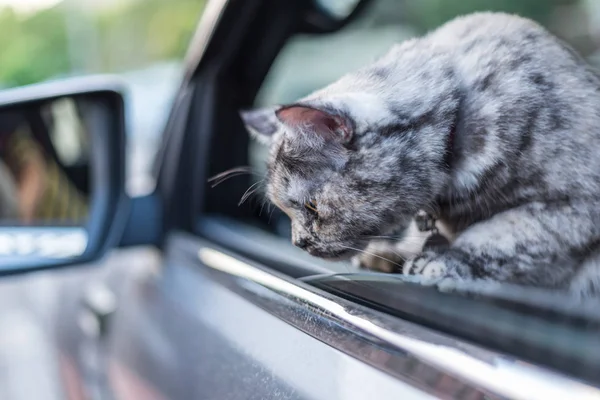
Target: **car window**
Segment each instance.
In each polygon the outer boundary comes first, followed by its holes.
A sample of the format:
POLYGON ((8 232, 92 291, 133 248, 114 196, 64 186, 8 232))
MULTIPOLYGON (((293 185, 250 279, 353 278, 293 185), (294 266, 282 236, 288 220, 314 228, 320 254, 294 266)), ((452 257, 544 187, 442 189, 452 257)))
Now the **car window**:
MULTIPOLYGON (((269 267, 352 301, 509 353, 567 372, 576 371, 580 377, 598 376, 600 354, 583 348, 598 348, 598 310, 596 302, 591 301, 593 310, 584 307, 564 292, 500 285, 465 287, 449 281, 434 287, 420 285, 418 281, 398 274, 382 274, 362 273, 348 262, 331 262, 310 256, 290 243, 290 219, 274 205, 265 200, 265 193, 260 191, 266 172, 266 160, 269 149, 252 139, 246 146, 250 167, 239 167, 223 172, 210 182, 215 187, 231 177, 239 177, 242 182, 230 192, 241 196, 239 206, 251 211, 236 214, 228 209, 226 218, 214 220, 208 218, 199 223, 199 233, 269 267), (253 174, 249 183, 245 179, 247 170, 253 174)), ((456 16, 476 11, 502 11, 519 14, 537 21, 573 47, 594 65, 600 66, 600 3, 595 1, 573 0, 477 0, 454 1, 436 0, 374 0, 357 19, 340 31, 328 34, 297 34, 288 40, 276 58, 254 102, 255 107, 290 103, 334 81, 345 74, 371 62, 383 54, 395 43, 426 33, 456 16)), ((222 214, 214 205, 207 213, 222 214)))
MULTIPOLYGON (((127 103, 129 128, 128 155, 128 191, 135 195, 153 188, 151 166, 170 107, 182 73, 181 62, 206 1, 199 0, 0 0, 0 89, 27 85, 54 79, 91 74, 107 73, 119 75, 128 84, 127 103)), ((68 127, 74 143, 61 143, 58 147, 66 162, 76 162, 79 156, 75 127, 68 127)), ((68 113, 69 104, 63 104, 52 112, 68 113)))

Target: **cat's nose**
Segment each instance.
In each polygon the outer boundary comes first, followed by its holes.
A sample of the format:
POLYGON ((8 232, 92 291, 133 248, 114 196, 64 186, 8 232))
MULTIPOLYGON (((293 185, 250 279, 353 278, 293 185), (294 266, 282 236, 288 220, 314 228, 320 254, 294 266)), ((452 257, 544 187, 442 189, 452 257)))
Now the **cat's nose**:
POLYGON ((299 248, 304 250, 310 245, 310 241, 306 238, 302 237, 294 240, 294 245, 299 248))

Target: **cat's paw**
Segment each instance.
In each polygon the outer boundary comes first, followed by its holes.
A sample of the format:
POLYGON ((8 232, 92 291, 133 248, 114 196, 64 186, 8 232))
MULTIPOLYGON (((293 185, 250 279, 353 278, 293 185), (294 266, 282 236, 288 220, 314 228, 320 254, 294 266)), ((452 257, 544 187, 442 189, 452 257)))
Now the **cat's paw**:
POLYGON ((394 250, 394 246, 390 245, 386 246, 369 247, 367 251, 356 256, 352 260, 352 265, 359 269, 363 269, 375 272, 394 273, 401 273, 404 263, 404 258, 394 250))
POLYGON ((407 260, 402 269, 402 273, 405 275, 418 275, 428 279, 434 279, 444 277, 446 277, 448 270, 448 266, 444 259, 444 258, 433 252, 429 251, 430 252, 425 252, 411 259, 407 260))
POLYGON ((470 279, 472 274, 470 266, 465 264, 457 257, 456 257, 451 249, 447 249, 440 252, 428 251, 422 253, 413 258, 407 260, 402 269, 403 275, 416 275, 424 278, 427 280, 434 280, 442 278, 459 279, 470 279))

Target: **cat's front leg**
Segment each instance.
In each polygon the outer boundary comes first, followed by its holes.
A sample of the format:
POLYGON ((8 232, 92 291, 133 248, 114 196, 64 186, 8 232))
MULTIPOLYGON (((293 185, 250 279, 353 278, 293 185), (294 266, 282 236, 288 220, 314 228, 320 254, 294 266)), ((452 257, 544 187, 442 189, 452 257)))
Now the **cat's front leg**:
POLYGON ((406 262, 401 271, 408 275, 420 275, 427 278, 481 279, 547 287, 565 286, 574 276, 580 264, 577 257, 581 257, 584 250, 590 248, 600 236, 599 217, 596 204, 564 202, 559 204, 535 203, 529 204, 498 214, 490 219, 476 224, 461 233, 451 247, 434 251, 427 251, 406 262))

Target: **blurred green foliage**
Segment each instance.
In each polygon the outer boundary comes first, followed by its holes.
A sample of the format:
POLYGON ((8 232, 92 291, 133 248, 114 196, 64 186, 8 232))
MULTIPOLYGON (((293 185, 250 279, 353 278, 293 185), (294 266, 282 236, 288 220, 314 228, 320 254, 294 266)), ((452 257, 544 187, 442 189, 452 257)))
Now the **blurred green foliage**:
POLYGON ((69 61, 67 57, 67 39, 63 14, 56 8, 45 10, 23 19, 9 8, 0 9, 0 85, 15 86, 40 81, 57 74, 67 71, 69 67, 69 61))
MULTIPOLYGON (((206 0, 120 0, 106 1, 84 0, 64 0, 56 6, 27 15, 17 14, 9 8, 0 8, 0 87, 24 85, 63 75, 89 73, 119 72, 143 67, 161 61, 182 59, 206 0)), ((390 11, 385 13, 396 24, 407 23, 418 31, 427 31, 456 16, 474 11, 499 10, 518 14, 535 19, 545 25, 551 25, 559 9, 577 4, 580 0, 379 0, 390 11)))
POLYGON ((182 58, 193 33, 206 0, 134 0, 110 3, 110 6, 100 6, 102 2, 66 0, 53 7, 30 14, 18 14, 10 8, 0 8, 0 87, 20 86, 70 74, 117 72, 143 67, 159 61, 176 60, 182 58))

